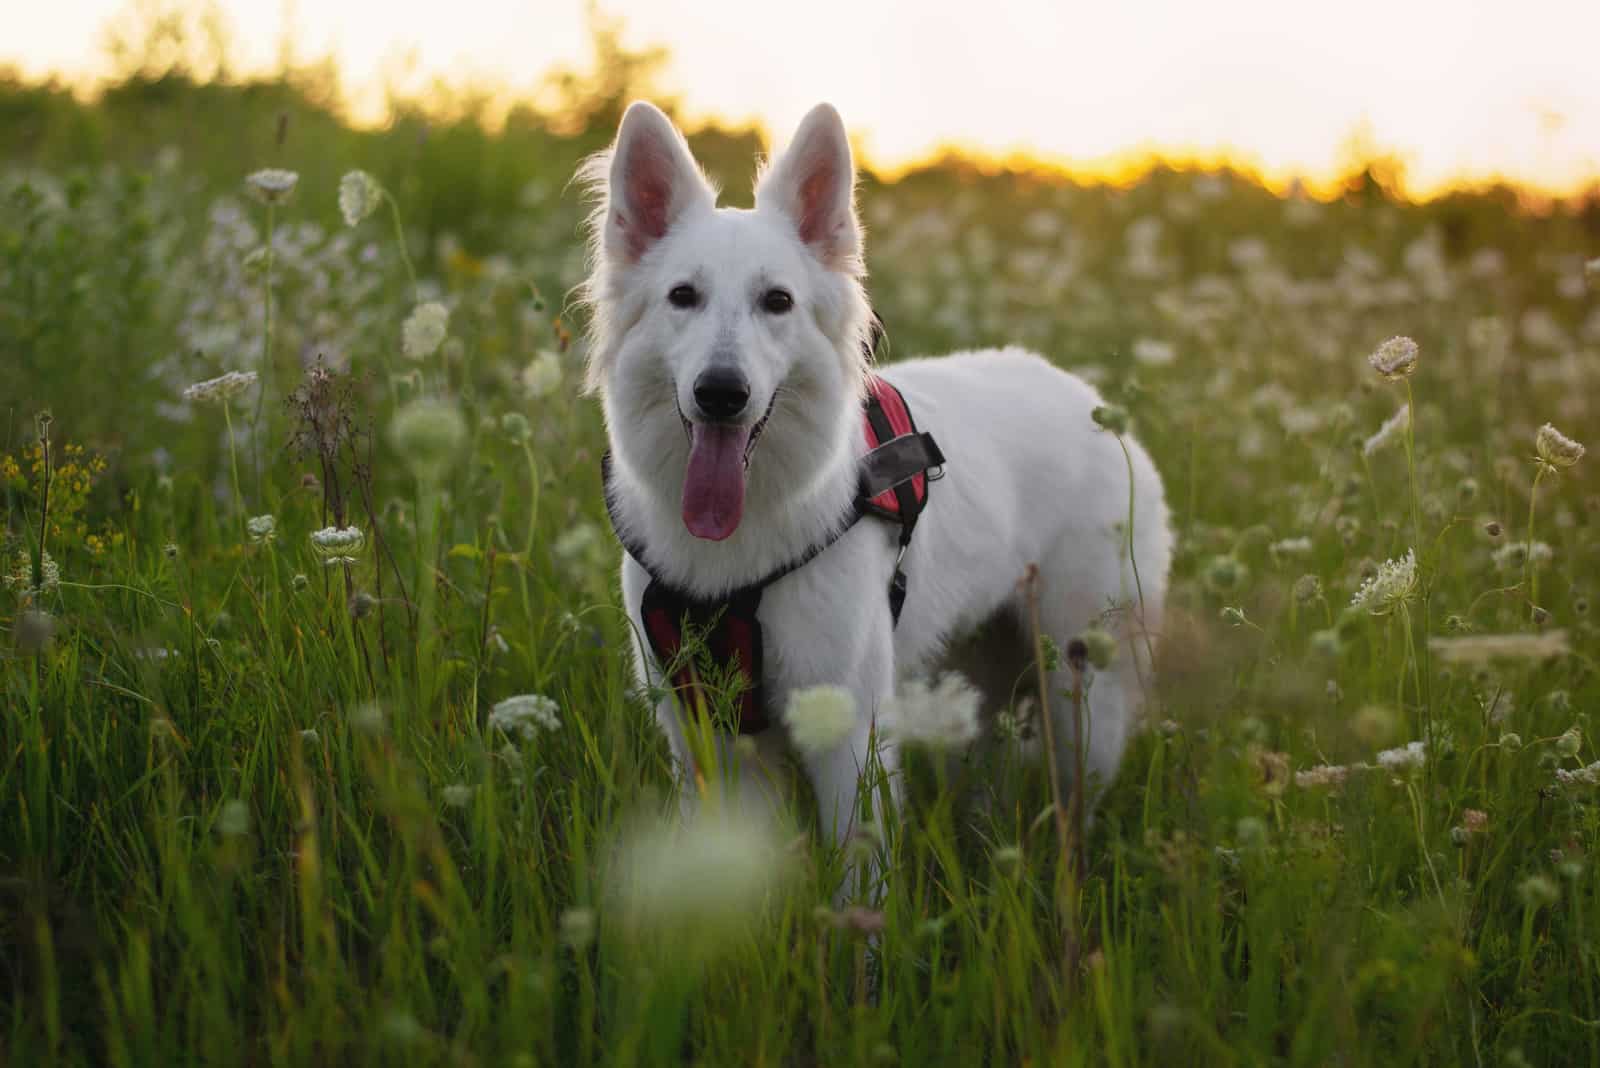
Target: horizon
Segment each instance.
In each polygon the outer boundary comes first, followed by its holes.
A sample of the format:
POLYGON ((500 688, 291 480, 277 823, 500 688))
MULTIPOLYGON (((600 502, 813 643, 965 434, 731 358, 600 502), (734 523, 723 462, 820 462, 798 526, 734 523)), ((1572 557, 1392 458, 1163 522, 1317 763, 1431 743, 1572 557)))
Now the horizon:
MULTIPOLYGON (((684 125, 754 128, 781 144, 810 104, 826 98, 840 108, 865 166, 891 177, 953 151, 983 166, 1033 167, 1119 184, 1155 165, 1238 170, 1281 192, 1296 180, 1325 193, 1368 151, 1402 161, 1405 194, 1418 200, 1504 181, 1540 195, 1571 196, 1600 184, 1600 73, 1579 42, 1600 38, 1600 11, 1570 12, 1555 0, 1530 0, 1513 21, 1482 3, 1455 7, 1429 0, 1392 11, 1378 0, 1355 0, 1330 26, 1245 0, 1197 13, 1172 0, 1144 0, 1114 12, 1074 12, 1040 0, 1019 0, 1007 10, 1028 13, 1028 33, 1001 19, 957 25, 953 3, 920 7, 923 22, 910 31, 895 22, 902 5, 819 0, 801 26, 786 20, 779 35, 751 33, 767 12, 746 12, 736 0, 710 0, 676 12, 638 0, 613 0, 595 14, 619 24, 628 48, 665 47, 660 97, 677 101, 684 125), (1362 41, 1350 32, 1381 23, 1390 31, 1382 40, 1362 41), (1538 49, 1516 47, 1530 29, 1546 34, 1538 49), (836 24, 858 27, 841 40, 829 35, 836 24), (1575 32, 1548 34, 1557 23, 1575 32)), ((339 73, 342 113, 359 126, 383 125, 390 97, 437 103, 437 89, 483 91, 499 110, 537 98, 548 76, 559 68, 588 70, 595 64, 585 3, 561 0, 538 9, 508 0, 459 0, 460 18, 429 20, 415 7, 376 17, 368 0, 315 10, 282 4, 222 3, 234 78, 251 78, 332 58, 339 73)), ((0 61, 32 81, 55 77, 82 92, 103 84, 113 72, 105 42, 110 24, 140 6, 113 0, 70 0, 36 14, 0 47, 0 61)), ((141 0, 149 11, 198 6, 141 0)))

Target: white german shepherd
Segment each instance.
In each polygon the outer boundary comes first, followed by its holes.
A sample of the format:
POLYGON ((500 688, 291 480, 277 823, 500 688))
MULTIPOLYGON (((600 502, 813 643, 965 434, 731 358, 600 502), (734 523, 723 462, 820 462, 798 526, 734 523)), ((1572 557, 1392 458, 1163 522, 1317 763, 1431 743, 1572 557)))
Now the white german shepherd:
MULTIPOLYGON (((626 111, 614 146, 579 173, 597 197, 587 295, 593 314, 588 386, 602 396, 611 450, 608 496, 624 544, 644 548, 655 578, 707 600, 762 579, 836 536, 856 498, 872 314, 863 287, 862 233, 854 207, 852 154, 837 110, 820 104, 806 116, 792 142, 758 178, 754 210, 721 208, 678 131, 658 108, 640 101, 626 111)), ((759 605, 766 704, 780 710, 794 689, 836 683, 854 694, 859 720, 846 741, 829 752, 799 755, 816 791, 823 830, 837 841, 849 830, 876 712, 902 678, 939 671, 953 647, 976 631, 997 685, 986 695, 1002 708, 1032 659, 1019 581, 1031 563, 1039 567, 1042 626, 1060 647, 1096 620, 1119 635, 1119 656, 1092 684, 1086 768, 1101 785, 1111 781, 1135 723, 1150 637, 1160 629, 1172 544, 1161 481, 1145 451, 1132 442, 1134 539, 1142 606, 1128 564, 1129 472, 1118 440, 1090 420, 1101 399, 1090 385, 1026 351, 1005 348, 896 363, 878 372, 901 391, 920 429, 931 432, 947 459, 903 561, 910 588, 897 626, 886 595, 899 550, 896 526, 868 518, 767 590, 759 605)), ((758 759, 741 761, 739 790, 768 799, 768 773, 789 745, 780 719, 754 738, 758 759)), ((677 702, 668 697, 656 712, 684 772, 695 770, 677 702)), ((641 597, 653 576, 625 552, 620 585, 639 636, 641 597)), ((1070 679, 1064 667, 1051 680, 1057 747, 1071 747, 1070 679)), ((640 679, 659 683, 662 671, 647 646, 635 646, 640 679)), ((889 772, 897 763, 891 744, 879 754, 889 772)))

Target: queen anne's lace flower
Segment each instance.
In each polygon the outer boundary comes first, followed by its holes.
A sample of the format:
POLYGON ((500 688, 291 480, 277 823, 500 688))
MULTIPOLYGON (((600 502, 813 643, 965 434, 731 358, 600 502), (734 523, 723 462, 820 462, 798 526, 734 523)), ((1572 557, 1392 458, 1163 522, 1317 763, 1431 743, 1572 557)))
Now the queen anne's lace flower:
POLYGON ((1393 381, 1409 376, 1414 372, 1419 352, 1418 344, 1410 337, 1398 336, 1389 339, 1381 344, 1368 358, 1369 363, 1384 378, 1393 381))
POLYGON ((535 738, 540 731, 555 731, 559 729, 558 706, 555 701, 545 696, 536 694, 514 696, 496 703, 491 711, 488 722, 489 726, 504 733, 517 735, 526 741, 535 738))
POLYGON ((1539 428, 1536 435, 1536 452, 1541 462, 1552 468, 1568 468, 1574 465, 1582 458, 1586 451, 1583 445, 1565 436, 1551 424, 1547 423, 1539 428))
POLYGON ((1426 758, 1427 746, 1423 741, 1413 741, 1404 746, 1380 751, 1375 758, 1379 766, 1392 772, 1401 772, 1421 767, 1426 758))
POLYGON ((341 180, 338 195, 338 203, 342 217, 348 226, 354 227, 377 210, 384 194, 382 187, 373 176, 362 170, 354 170, 345 174, 341 180))
POLYGON ((1352 607, 1366 611, 1375 616, 1386 615, 1410 599, 1416 591, 1417 577, 1414 551, 1409 549, 1405 555, 1397 559, 1388 560, 1379 565, 1377 574, 1365 581, 1351 600, 1352 607))
POLYGON ((326 566, 334 566, 340 564, 353 565, 357 563, 361 551, 364 546, 365 536, 361 529, 353 525, 345 528, 329 527, 313 532, 310 537, 313 550, 326 566))
POLYGON ((822 685, 794 691, 790 696, 784 715, 784 720, 794 745, 805 753, 822 753, 833 749, 847 738, 856 724, 856 703, 850 692, 840 686, 822 685))
POLYGON ((276 521, 274 515, 266 514, 249 518, 246 523, 247 532, 252 542, 258 544, 270 543, 276 539, 276 521))
POLYGON ((1497 660, 1543 660, 1562 656, 1570 651, 1567 632, 1561 628, 1537 633, 1523 633, 1430 638, 1429 648, 1442 662, 1476 664, 1497 660))
POLYGON ((253 371, 230 371, 218 377, 193 384, 184 389, 182 395, 185 400, 199 403, 214 404, 224 403, 255 385, 258 380, 258 373, 253 371))
POLYGON ((286 202, 292 195, 298 183, 299 177, 297 173, 289 170, 277 168, 268 168, 254 172, 245 179, 247 188, 256 199, 265 204, 280 204, 286 202))
POLYGON ((884 701, 882 709, 882 723, 885 734, 899 742, 939 750, 960 748, 972 742, 979 734, 979 694, 960 674, 948 673, 931 686, 919 680, 908 681, 898 693, 884 701))
POLYGON ((427 302, 416 306, 402 326, 402 347, 405 356, 413 360, 422 360, 433 354, 443 342, 448 328, 448 309, 440 302, 427 302))

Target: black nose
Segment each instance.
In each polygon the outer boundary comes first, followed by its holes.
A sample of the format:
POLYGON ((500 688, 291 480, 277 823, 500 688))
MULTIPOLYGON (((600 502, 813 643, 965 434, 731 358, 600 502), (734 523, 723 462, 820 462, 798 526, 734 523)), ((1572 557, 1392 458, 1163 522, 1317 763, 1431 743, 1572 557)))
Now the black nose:
POLYGON ((714 367, 703 372, 695 381, 694 394, 697 405, 704 416, 712 420, 732 420, 743 412, 749 400, 750 392, 749 384, 742 373, 732 368, 714 367))

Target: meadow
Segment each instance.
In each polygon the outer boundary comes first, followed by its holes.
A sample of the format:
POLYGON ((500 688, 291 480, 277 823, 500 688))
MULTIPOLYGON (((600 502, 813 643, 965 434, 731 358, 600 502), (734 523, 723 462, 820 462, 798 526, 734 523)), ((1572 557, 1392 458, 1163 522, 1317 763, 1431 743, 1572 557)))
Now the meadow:
MULTIPOLYGON (((860 189, 873 300, 889 328, 882 359, 1011 341, 1093 379, 1151 450, 1166 480, 1180 548, 1143 731, 1084 838, 1065 849, 1043 770, 1015 762, 1016 728, 983 758, 911 761, 910 805, 872 820, 847 852, 882 850, 889 875, 881 895, 838 908, 833 892, 850 858, 819 847, 797 804, 793 825, 767 833, 733 818, 674 828, 667 754, 633 679, 598 476, 604 437, 595 400, 582 396, 582 214, 568 177, 614 130, 621 94, 608 89, 557 121, 527 109, 488 133, 472 117, 405 111, 381 132, 347 128, 310 87, 133 79, 87 105, 56 89, 0 80, 0 572, 0 1061, 10 1064, 501 1064, 1600 1065, 1600 762, 1594 597, 1600 594, 1600 455, 1600 351, 1600 197, 1553 204, 1501 187, 1414 204, 1395 193, 1393 161, 1368 160, 1333 199, 1274 194, 1243 174, 1158 169, 1123 187, 947 159, 860 189), (997 772, 1009 785, 991 804, 962 801, 997 772)), ((710 130, 692 140, 736 203, 748 202, 752 134, 710 130)))

